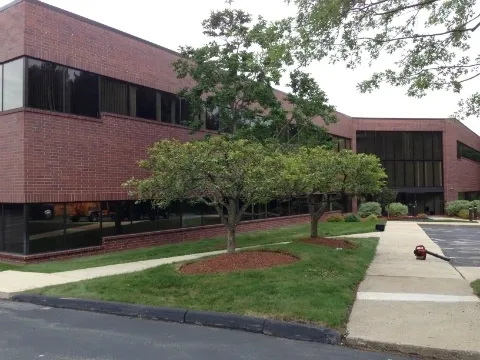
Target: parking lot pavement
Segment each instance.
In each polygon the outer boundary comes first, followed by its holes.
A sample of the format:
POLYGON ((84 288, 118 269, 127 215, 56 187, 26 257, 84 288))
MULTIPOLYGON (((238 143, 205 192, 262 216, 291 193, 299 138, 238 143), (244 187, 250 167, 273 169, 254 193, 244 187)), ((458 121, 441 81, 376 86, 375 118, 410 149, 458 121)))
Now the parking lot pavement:
POLYGON ((450 258, 452 265, 463 267, 480 267, 480 227, 474 226, 465 226, 421 225, 421 227, 430 238, 433 241, 440 247, 445 255, 450 258))

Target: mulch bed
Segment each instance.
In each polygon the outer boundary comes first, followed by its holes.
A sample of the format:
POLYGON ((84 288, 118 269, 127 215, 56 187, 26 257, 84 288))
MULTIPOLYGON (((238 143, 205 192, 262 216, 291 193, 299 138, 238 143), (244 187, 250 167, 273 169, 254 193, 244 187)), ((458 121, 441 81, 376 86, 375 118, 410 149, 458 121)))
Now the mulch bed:
POLYGON ((299 261, 299 258, 287 253, 272 251, 248 251, 246 252, 239 252, 231 254, 224 254, 196 262, 183 265, 180 269, 181 272, 185 274, 201 274, 222 273, 241 270, 269 268, 270 267, 289 264, 299 261))
POLYGON ((333 248, 352 249, 356 249, 357 247, 358 246, 348 241, 339 239, 319 238, 307 238, 300 241, 310 244, 321 245, 333 248))

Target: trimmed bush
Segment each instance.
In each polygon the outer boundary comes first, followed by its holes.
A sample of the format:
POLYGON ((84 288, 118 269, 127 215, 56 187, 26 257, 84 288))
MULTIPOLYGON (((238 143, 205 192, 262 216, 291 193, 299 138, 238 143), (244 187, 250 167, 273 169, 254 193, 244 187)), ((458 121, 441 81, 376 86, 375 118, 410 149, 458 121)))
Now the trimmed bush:
POLYGON ((399 203, 392 203, 388 205, 387 210, 389 214, 390 217, 405 216, 409 215, 408 214, 408 208, 406 205, 399 203))
POLYGON ((468 212, 468 208, 473 205, 470 201, 464 200, 457 200, 449 202, 446 205, 445 211, 448 216, 459 216, 459 212, 462 210, 467 210, 468 212))
POLYGON ((366 219, 366 221, 376 221, 378 219, 377 215, 373 214, 369 215, 366 219))
POLYGON ((353 214, 349 214, 347 215, 346 215, 344 219, 346 223, 347 222, 360 222, 360 218, 357 215, 353 214))
POLYGON ((341 215, 336 214, 328 217, 326 221, 329 222, 344 222, 345 220, 345 218, 341 215))
POLYGON ((368 202, 360 205, 358 212, 358 214, 361 218, 365 218, 373 214, 379 216, 381 215, 382 210, 381 205, 377 202, 368 202))
POLYGON ((459 210, 459 211, 457 215, 459 218, 468 220, 469 218, 469 210, 467 209, 463 209, 459 210))

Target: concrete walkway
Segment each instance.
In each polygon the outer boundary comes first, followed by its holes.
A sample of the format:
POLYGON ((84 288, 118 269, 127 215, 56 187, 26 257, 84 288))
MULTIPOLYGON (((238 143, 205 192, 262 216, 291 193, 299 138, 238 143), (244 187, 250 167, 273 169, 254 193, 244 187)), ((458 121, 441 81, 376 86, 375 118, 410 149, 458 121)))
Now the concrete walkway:
POLYGON ((375 259, 370 266, 365 279, 360 286, 347 328, 348 332, 347 341, 351 344, 376 346, 426 355, 454 359, 453 354, 461 352, 460 359, 480 359, 480 301, 474 294, 468 283, 455 268, 448 263, 430 256, 424 261, 416 260, 413 254, 414 246, 422 244, 429 250, 442 254, 441 250, 423 231, 416 222, 389 222, 380 238, 375 259))
MULTIPOLYGON (((75 282, 102 277, 136 272, 163 265, 178 263, 195 260, 200 258, 222 254, 226 253, 226 250, 222 250, 188 255, 157 259, 111 265, 49 274, 41 273, 13 271, 11 270, 0 272, 0 299, 8 299, 15 294, 33 289, 75 282)), ((257 246, 252 246, 240 248, 239 250, 252 249, 272 245, 281 245, 291 243, 289 242, 279 242, 281 243, 268 244, 257 246)))

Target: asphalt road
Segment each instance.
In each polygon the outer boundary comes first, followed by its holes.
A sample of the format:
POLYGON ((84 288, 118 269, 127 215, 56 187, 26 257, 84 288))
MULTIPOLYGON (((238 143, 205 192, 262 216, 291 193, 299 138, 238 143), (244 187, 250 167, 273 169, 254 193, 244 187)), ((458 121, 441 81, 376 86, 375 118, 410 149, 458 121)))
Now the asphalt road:
POLYGON ((0 359, 5 360, 30 360, 34 359, 51 360, 110 360, 163 359, 174 360, 193 359, 197 360, 226 359, 230 360, 257 359, 299 360, 306 359, 339 360, 406 360, 406 358, 377 353, 370 353, 334 346, 275 338, 257 334, 187 325, 151 321, 69 310, 45 308, 39 306, 9 302, 0 302, 0 359))
POLYGON ((432 225, 434 226, 423 225, 422 228, 429 237, 433 241, 439 246, 447 257, 451 258, 451 262, 454 266, 471 267, 480 267, 480 230, 478 227, 462 226, 452 226, 432 225))

